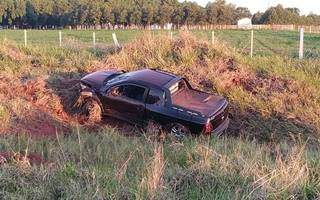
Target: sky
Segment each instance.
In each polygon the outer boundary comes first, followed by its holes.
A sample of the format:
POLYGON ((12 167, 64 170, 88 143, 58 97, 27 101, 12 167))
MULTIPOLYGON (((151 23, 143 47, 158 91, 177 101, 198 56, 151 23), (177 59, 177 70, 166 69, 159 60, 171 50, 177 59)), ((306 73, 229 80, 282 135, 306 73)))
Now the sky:
MULTIPOLYGON (((311 12, 316 14, 320 14, 320 0, 225 0, 229 3, 235 4, 236 6, 247 7, 249 8, 252 13, 254 13, 258 11, 265 11, 268 7, 273 6, 277 6, 275 5, 281 4, 285 7, 295 7, 299 8, 302 14, 308 14, 311 12)), ((200 5, 204 6, 210 1, 212 2, 213 0, 190 0, 196 2, 200 5)))

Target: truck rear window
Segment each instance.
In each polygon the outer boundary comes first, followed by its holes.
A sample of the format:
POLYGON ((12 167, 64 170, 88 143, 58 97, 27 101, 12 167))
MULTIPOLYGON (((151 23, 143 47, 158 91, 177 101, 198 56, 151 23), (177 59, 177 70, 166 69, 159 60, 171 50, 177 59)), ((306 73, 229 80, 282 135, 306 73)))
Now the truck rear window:
POLYGON ((170 93, 172 96, 187 88, 187 86, 184 80, 182 80, 172 85, 169 89, 170 93))

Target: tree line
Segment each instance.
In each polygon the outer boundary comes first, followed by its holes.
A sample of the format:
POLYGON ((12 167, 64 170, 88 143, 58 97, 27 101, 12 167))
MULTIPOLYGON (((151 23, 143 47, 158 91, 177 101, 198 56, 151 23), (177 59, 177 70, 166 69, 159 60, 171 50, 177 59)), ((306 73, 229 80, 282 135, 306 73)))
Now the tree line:
POLYGON ((187 1, 181 3, 177 0, 1 0, 0 7, 0 26, 27 28, 59 27, 72 26, 86 26, 107 25, 112 27, 119 26, 125 27, 136 26, 146 27, 155 24, 162 26, 168 23, 172 23, 176 27, 187 25, 226 24, 236 24, 239 19, 248 17, 252 19, 254 24, 291 24, 320 25, 320 16, 312 14, 305 16, 301 16, 298 8, 285 8, 280 5, 270 8, 264 13, 259 12, 252 15, 247 7, 238 7, 223 0, 217 0, 213 2, 209 2, 204 8, 196 3, 187 1))
POLYGON ((320 25, 320 15, 313 14, 311 13, 308 15, 300 15, 300 10, 297 8, 285 8, 281 5, 280 4, 274 7, 271 7, 264 12, 265 13, 259 12, 255 13, 252 17, 252 22, 255 24, 286 24, 305 25, 320 25))

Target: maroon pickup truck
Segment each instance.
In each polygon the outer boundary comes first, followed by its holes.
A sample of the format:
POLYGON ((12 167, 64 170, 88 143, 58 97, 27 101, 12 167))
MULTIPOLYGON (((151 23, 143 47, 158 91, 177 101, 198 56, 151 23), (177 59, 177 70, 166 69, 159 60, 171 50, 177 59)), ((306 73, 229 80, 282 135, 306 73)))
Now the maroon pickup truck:
MULTIPOLYGON (((95 72, 86 76, 81 79, 81 94, 86 100, 87 108, 97 108, 101 115, 106 115, 128 121, 135 124, 143 126, 151 120, 156 122, 163 126, 166 130, 180 140, 190 133, 215 134, 220 134, 229 126, 228 107, 228 101, 223 97, 207 93, 193 89, 186 79, 173 74, 157 70, 146 69, 132 72, 114 71, 101 71, 95 72)), ((90 116, 90 109, 85 114, 90 116)))

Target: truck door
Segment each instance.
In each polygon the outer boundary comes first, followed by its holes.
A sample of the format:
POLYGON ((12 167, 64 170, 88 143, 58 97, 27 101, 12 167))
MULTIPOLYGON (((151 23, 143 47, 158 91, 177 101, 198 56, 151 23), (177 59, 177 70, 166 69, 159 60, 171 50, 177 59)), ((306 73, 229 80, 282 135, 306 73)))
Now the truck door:
POLYGON ((171 117, 169 117, 168 109, 165 105, 165 93, 163 90, 151 88, 150 89, 146 99, 146 114, 147 118, 155 121, 163 125, 166 125, 173 121, 171 117))
POLYGON ((122 85, 117 85, 110 88, 106 93, 103 99, 104 110, 106 111, 108 115, 121 118, 128 121, 139 124, 143 122, 145 114, 145 97, 147 91, 145 87, 140 86, 133 84, 120 84, 122 85))

